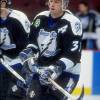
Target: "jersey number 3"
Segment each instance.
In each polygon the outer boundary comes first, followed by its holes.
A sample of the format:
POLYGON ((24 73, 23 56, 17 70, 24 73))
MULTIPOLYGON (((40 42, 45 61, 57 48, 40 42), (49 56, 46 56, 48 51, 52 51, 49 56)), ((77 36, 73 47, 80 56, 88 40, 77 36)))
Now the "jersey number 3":
POLYGON ((71 51, 74 51, 79 49, 80 52, 79 45, 80 47, 79 41, 74 41, 72 42, 73 48, 72 47, 71 51))

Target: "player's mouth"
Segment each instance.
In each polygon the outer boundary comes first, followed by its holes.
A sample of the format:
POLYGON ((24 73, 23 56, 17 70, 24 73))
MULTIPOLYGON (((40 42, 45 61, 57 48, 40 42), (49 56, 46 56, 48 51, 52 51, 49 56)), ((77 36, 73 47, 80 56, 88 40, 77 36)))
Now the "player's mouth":
POLYGON ((53 8, 51 8, 51 11, 55 11, 55 9, 53 8))

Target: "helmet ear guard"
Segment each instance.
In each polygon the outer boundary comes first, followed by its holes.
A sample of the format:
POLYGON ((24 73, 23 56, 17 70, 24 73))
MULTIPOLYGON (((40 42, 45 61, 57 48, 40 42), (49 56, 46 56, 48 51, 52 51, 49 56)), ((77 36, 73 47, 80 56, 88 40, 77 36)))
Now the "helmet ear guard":
POLYGON ((10 0, 8 0, 7 5, 10 6, 12 5, 12 1, 10 0))
POLYGON ((62 0, 62 10, 66 10, 67 6, 68 8, 69 1, 70 0, 62 0))

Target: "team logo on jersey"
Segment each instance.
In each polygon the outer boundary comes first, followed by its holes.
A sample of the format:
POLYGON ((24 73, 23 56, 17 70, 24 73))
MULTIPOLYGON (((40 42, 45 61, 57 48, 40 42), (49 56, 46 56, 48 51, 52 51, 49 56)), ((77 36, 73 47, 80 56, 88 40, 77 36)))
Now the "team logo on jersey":
POLYGON ((39 35, 47 36, 51 33, 44 30, 44 29, 40 29, 39 35))
POLYGON ((52 31, 51 34, 51 38, 53 38, 53 39, 57 37, 57 33, 54 31, 52 31))
POLYGON ((56 44, 57 33, 54 31, 49 32, 44 30, 45 29, 40 29, 38 40, 39 47, 41 52, 44 50, 46 51, 42 54, 45 55, 47 57, 54 56, 56 52, 55 53, 57 45, 56 44), (44 49, 49 48, 46 50, 44 49))
POLYGON ((7 28, 0 28, 0 44, 2 44, 5 40, 8 35, 9 32, 7 28))
POLYGON ((75 25, 76 33, 80 30, 81 26, 80 23, 76 22, 75 25))
POLYGON ((11 42, 12 40, 9 34, 10 32, 5 26, 4 28, 0 28, 0 44, 2 49, 4 50, 13 49, 11 48, 16 48, 16 44, 15 44, 11 42))
POLYGON ((59 29, 58 28, 58 33, 62 33, 66 32, 66 31, 68 27, 68 25, 66 25, 64 26, 59 29))
POLYGON ((40 26, 40 19, 36 19, 36 22, 35 20, 34 25, 36 28, 40 26))
POLYGON ((44 30, 45 29, 40 29, 39 35, 48 36, 50 36, 50 38, 56 38, 57 37, 57 33, 54 31, 49 32, 44 30))
POLYGON ((78 35, 82 35, 81 28, 81 24, 78 22, 76 22, 75 25, 74 29, 75 27, 75 33, 78 35))

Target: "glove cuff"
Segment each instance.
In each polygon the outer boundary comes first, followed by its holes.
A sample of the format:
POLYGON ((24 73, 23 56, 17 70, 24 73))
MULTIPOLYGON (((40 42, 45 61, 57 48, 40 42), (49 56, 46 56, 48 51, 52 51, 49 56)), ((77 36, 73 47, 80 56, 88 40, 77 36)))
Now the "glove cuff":
POLYGON ((33 44, 29 44, 27 47, 27 48, 31 48, 34 53, 37 53, 39 51, 37 46, 33 44))
POLYGON ((62 71, 62 70, 61 66, 55 66, 57 65, 54 66, 53 65, 49 66, 49 69, 52 70, 53 74, 52 73, 51 78, 55 80, 56 79, 61 75, 62 71))

